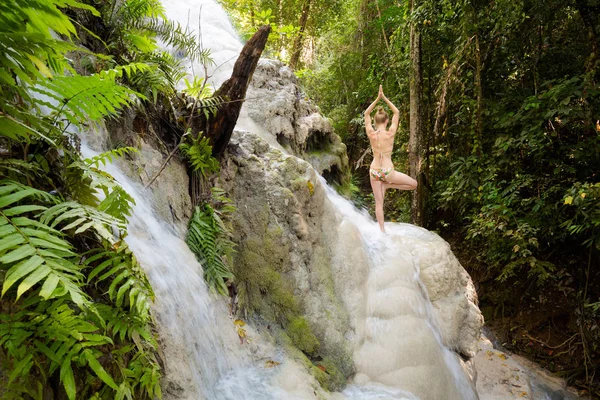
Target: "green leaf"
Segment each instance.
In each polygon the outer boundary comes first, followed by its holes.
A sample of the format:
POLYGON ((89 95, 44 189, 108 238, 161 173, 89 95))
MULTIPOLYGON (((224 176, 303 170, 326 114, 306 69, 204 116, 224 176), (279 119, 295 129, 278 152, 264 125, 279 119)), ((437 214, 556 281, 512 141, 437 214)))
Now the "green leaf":
POLYGON ((18 247, 14 250, 6 254, 0 258, 0 262, 6 264, 18 261, 26 257, 28 257, 36 253, 36 249, 30 245, 27 244, 22 246, 18 247))
POLYGON ((18 287, 17 292, 17 301, 21 295, 31 288, 34 285, 47 276, 52 272, 51 268, 45 264, 39 267, 28 276, 23 281, 18 287))
POLYGON ((29 354, 23 359, 18 362, 14 367, 12 371, 9 376, 8 386, 16 379, 20 376, 26 376, 30 369, 33 364, 32 360, 33 358, 33 354, 29 354))
POLYGON ((67 357, 63 362, 60 369, 60 379, 64 387, 69 400, 76 400, 76 386, 74 377, 71 365, 71 359, 67 357))
POLYGON ((44 263, 44 259, 38 256, 34 256, 29 259, 22 262, 12 267, 7 273, 3 284, 2 295, 4 295, 9 288, 15 283, 23 277, 27 275, 44 263))
MULTIPOLYGON (((12 235, 11 236, 5 237, 1 240, 0 241, 0 253, 8 249, 13 248, 17 245, 24 243, 26 239, 20 234, 16 233, 12 235)), ((14 227, 10 226, 11 227, 7 227, 7 230, 11 230, 15 232, 14 227)))
POLYGON ((37 205, 23 205, 21 206, 16 206, 9 209, 6 209, 2 211, 5 216, 10 216, 19 215, 23 213, 29 212, 46 210, 46 207, 37 205))
POLYGON ((86 359, 90 367, 96 374, 99 378, 114 390, 118 390, 118 386, 115 383, 112 377, 108 374, 89 349, 85 349, 82 353, 86 359))
POLYGON ((47 299, 52 295, 58 284, 60 280, 59 276, 55 274, 51 274, 45 281, 41 289, 39 294, 41 298, 47 299))
POLYGON ((60 364, 60 358, 56 356, 56 354, 49 348, 43 343, 38 340, 34 340, 34 344, 38 350, 44 354, 49 359, 54 362, 58 364, 60 364))

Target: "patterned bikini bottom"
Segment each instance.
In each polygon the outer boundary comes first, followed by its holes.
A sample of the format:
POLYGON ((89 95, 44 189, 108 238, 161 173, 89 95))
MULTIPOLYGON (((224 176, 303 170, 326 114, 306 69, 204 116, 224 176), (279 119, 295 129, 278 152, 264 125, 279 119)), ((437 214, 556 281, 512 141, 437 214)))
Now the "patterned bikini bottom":
POLYGON ((375 169, 371 168, 369 171, 372 180, 375 180, 385 182, 387 181, 387 176, 388 176, 395 170, 392 168, 379 168, 375 169))

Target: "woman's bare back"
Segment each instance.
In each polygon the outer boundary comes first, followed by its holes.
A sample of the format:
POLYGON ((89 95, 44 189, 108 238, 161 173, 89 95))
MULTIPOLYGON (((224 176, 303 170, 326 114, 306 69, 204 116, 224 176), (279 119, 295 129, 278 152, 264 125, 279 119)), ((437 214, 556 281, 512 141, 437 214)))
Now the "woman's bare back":
POLYGON ((393 168, 393 163, 391 159, 394 144, 395 132, 387 130, 376 130, 370 129, 371 133, 367 132, 370 142, 373 154, 373 160, 370 167, 374 169, 387 168, 393 168))

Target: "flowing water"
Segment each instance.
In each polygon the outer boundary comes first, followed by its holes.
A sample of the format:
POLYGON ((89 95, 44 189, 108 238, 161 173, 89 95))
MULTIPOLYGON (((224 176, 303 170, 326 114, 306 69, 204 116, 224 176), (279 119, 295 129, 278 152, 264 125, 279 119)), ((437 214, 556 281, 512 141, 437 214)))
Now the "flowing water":
MULTIPOLYGON (((224 305, 209 294, 202 278, 202 269, 175 229, 159 217, 153 208, 152 193, 129 179, 115 164, 106 169, 137 201, 129 225, 129 235, 126 240, 144 268, 156 294, 155 313, 166 354, 166 371, 181 393, 170 393, 173 398, 200 399, 303 399, 314 398, 311 387, 291 389, 279 384, 277 369, 265 369, 240 345, 224 305)), ((343 397, 350 399, 418 399, 409 391, 429 385, 450 385, 455 393, 446 398, 471 399, 477 398, 454 354, 444 347, 425 289, 419 279, 418 248, 411 254, 401 253, 398 243, 411 237, 427 242, 432 234, 413 226, 397 224, 388 226, 389 235, 384 236, 379 232, 377 224, 365 213, 359 211, 328 187, 328 198, 344 220, 357 226, 370 261, 367 313, 365 321, 365 341, 356 351, 355 359, 358 375, 378 376, 377 382, 358 381, 344 390, 343 397), (416 354, 415 344, 410 338, 416 334, 423 338, 427 350, 417 349, 423 354, 416 354), (410 368, 401 367, 408 356, 424 361, 413 361, 410 368), (388 316, 390 304, 394 305, 396 314, 388 316), (397 382, 406 382, 407 387, 398 387, 397 382), (433 380, 423 376, 437 376, 433 380)), ((168 17, 195 30, 200 26, 203 47, 211 49, 215 64, 208 70, 212 84, 217 86, 227 78, 242 45, 224 10, 213 0, 163 0, 168 17)), ((202 74, 203 66, 189 64, 190 74, 202 74)), ((244 128, 261 129, 244 116, 242 122, 244 128)), ((273 348, 273 358, 285 363, 285 355, 273 348)), ((84 157, 95 154, 84 146, 84 157)), ((300 381, 306 375, 298 373, 300 381)))
POLYGON ((381 233, 378 225, 365 210, 358 210, 348 201, 327 186, 328 198, 347 221, 355 225, 359 230, 369 257, 370 267, 367 285, 367 311, 365 321, 366 340, 355 352, 355 361, 358 374, 365 374, 379 382, 392 386, 400 386, 421 393, 429 393, 432 398, 461 399, 468 400, 478 398, 455 354, 443 345, 438 322, 434 316, 426 289, 420 279, 420 254, 428 247, 441 245, 438 236, 424 229, 408 224, 386 223, 386 234, 381 233))

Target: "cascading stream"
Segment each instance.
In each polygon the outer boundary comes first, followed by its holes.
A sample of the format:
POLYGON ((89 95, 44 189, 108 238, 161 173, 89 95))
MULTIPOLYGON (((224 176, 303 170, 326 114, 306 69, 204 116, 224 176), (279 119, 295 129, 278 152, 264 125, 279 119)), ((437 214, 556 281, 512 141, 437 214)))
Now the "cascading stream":
MULTIPOLYGON (((152 192, 133 181, 123 173, 116 163, 102 167, 136 200, 128 225, 128 235, 125 240, 144 269, 154 290, 156 299, 153 308, 161 339, 160 345, 168 355, 164 359, 169 380, 173 381, 182 393, 170 393, 175 398, 194 400, 206 399, 214 400, 303 399, 272 384, 273 375, 277 372, 252 362, 245 347, 241 346, 224 303, 210 295, 203 279, 202 267, 175 229, 161 218, 154 209, 152 192)), ((83 157, 92 157, 98 154, 84 144, 82 150, 83 157)), ((274 353, 273 359, 281 357, 274 353)))
POLYGON ((355 352, 357 375, 356 381, 369 379, 392 387, 397 386, 419 393, 429 393, 435 398, 473 400, 477 397, 456 356, 442 344, 442 338, 426 289, 420 279, 419 258, 419 247, 410 243, 410 238, 416 238, 421 245, 435 244, 440 240, 434 234, 412 225, 392 223, 386 224, 387 234, 382 234, 377 223, 365 212, 361 212, 327 185, 328 198, 345 218, 357 227, 360 232, 369 256, 370 268, 367 286, 367 314, 365 322, 365 341, 355 352), (436 381, 430 381, 425 377, 436 376, 436 381), (448 388, 452 388, 455 392, 449 393, 448 388))
MULTIPOLYGON (((182 393, 171 393, 173 398, 198 399, 308 399, 312 390, 291 392, 277 384, 277 370, 268 370, 254 360, 240 344, 223 303, 211 297, 203 280, 201 267, 178 233, 154 212, 151 192, 132 182, 115 164, 105 169, 134 197, 136 203, 129 225, 129 235, 126 240, 148 275, 156 295, 154 310, 161 334, 161 346, 166 349, 166 373, 182 393)), ((419 280, 418 254, 401 254, 402 243, 412 237, 427 238, 427 231, 407 225, 389 225, 390 236, 381 236, 377 226, 368 215, 359 212, 346 200, 327 187, 329 201, 345 221, 358 227, 370 261, 364 340, 357 348, 354 356, 358 374, 354 384, 345 389, 344 396, 350 399, 417 399, 411 392, 422 392, 423 385, 453 388, 454 393, 437 398, 470 400, 476 397, 454 354, 443 346, 426 292, 419 280), (421 354, 415 354, 414 336, 419 336, 421 354), (425 378, 437 375, 438 382, 426 382, 425 378)), ((213 85, 217 86, 228 77, 242 46, 223 9, 213 0, 163 0, 168 17, 194 29, 199 20, 203 46, 210 49, 216 65, 209 71, 213 85)), ((242 117, 242 128, 260 130, 248 117, 242 117)), ((204 71, 201 65, 190 66, 190 74, 204 71)), ((92 151, 84 147, 84 157, 93 156, 92 151)))

